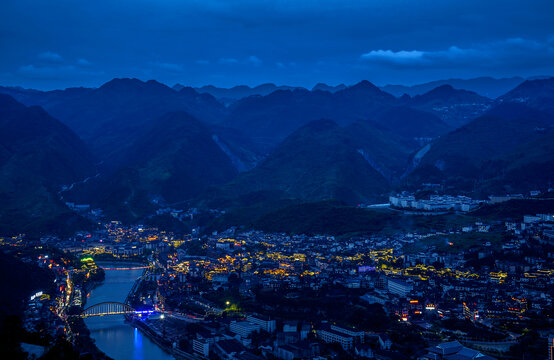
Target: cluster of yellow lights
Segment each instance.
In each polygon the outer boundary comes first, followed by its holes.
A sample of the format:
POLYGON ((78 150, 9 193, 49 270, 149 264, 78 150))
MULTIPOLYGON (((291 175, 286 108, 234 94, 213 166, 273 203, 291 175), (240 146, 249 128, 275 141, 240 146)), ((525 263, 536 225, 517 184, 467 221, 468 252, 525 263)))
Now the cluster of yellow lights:
POLYGON ((291 274, 285 269, 267 269, 263 271, 264 273, 264 274, 281 277, 290 276, 291 274))
POLYGON ((490 272, 489 275, 491 279, 498 281, 498 283, 503 283, 507 277, 507 273, 500 271, 496 272, 490 272))
POLYGON ((524 276, 527 278, 546 277, 552 277, 550 276, 554 275, 554 270, 540 269, 542 270, 537 270, 536 272, 530 273, 524 273, 524 276))
POLYGON ((449 268, 439 269, 434 268, 436 267, 418 264, 414 266, 405 268, 402 272, 402 275, 418 277, 422 280, 428 280, 431 275, 442 277, 467 278, 465 279, 478 279, 479 275, 468 271, 464 272, 458 270, 454 270, 449 268))

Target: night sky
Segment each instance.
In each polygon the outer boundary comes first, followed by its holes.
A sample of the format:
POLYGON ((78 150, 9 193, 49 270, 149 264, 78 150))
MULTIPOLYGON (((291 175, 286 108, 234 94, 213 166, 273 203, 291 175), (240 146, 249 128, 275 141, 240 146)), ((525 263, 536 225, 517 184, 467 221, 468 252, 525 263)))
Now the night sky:
POLYGON ((43 89, 63 88, 71 86, 97 86, 115 77, 136 77, 144 80, 155 79, 170 85, 177 83, 194 86, 209 84, 228 87, 239 84, 256 85, 267 82, 310 87, 319 82, 353 84, 365 78, 377 84, 411 84, 440 79, 455 78, 554 75, 554 1, 474 0, 389 0, 385 1, 311 0, 272 1, 254 0, 191 1, 181 0, 99 0, 91 1, 69 0, 2 0, 0 6, 0 85, 15 85, 43 89))

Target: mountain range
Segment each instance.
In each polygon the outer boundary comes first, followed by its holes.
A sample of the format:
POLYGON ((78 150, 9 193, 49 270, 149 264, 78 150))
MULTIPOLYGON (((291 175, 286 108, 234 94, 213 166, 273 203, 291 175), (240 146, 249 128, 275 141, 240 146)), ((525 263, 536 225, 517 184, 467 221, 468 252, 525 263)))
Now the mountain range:
MULTIPOLYGON (((456 89, 466 90, 474 92, 480 95, 491 99, 495 99, 524 82, 527 79, 520 77, 503 78, 481 77, 469 79, 451 79, 434 81, 410 86, 402 85, 389 85, 381 86, 380 89, 397 97, 400 97, 406 94, 412 97, 417 95, 421 95, 443 85, 449 85, 456 89)), ((230 104, 242 98, 254 95, 260 95, 265 96, 277 90, 309 89, 307 88, 283 85, 279 86, 271 83, 267 83, 252 87, 245 85, 235 86, 231 88, 224 88, 211 85, 193 88, 200 93, 207 93, 213 96, 225 104, 230 104)), ((343 84, 333 86, 323 83, 319 83, 311 88, 312 91, 319 90, 323 91, 334 92, 345 89, 347 86, 343 84)), ((177 83, 173 88, 179 90, 186 86, 177 83)), ((528 80, 532 80, 537 78, 529 78, 528 80)))
POLYGON ((390 192, 410 188, 416 189, 425 183, 440 183, 447 191, 478 195, 549 187, 552 180, 554 157, 552 146, 554 107, 554 78, 523 81, 494 100, 471 90, 458 89, 446 82, 422 94, 414 93, 396 97, 366 80, 352 86, 330 87, 321 83, 311 89, 266 85, 260 88, 235 87, 226 92, 213 87, 198 89, 180 86, 169 87, 153 80, 145 82, 135 79, 114 79, 98 88, 74 88, 46 92, 18 88, 0 87, 1 128, 0 169, 2 175, 0 219, 19 218, 18 224, 50 214, 54 217, 70 214, 63 201, 86 203, 103 209, 109 217, 132 222, 147 216, 160 207, 204 206, 230 208, 267 202, 283 204, 333 199, 352 204, 382 201, 390 192), (220 99, 236 95, 232 103, 220 99))

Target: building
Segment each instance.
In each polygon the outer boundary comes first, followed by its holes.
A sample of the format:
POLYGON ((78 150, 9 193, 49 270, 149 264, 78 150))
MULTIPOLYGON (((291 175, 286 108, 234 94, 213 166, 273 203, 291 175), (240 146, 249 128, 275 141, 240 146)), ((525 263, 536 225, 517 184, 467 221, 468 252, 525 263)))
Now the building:
POLYGON ((429 352, 425 355, 419 358, 421 360, 447 360, 451 359, 462 360, 472 360, 476 359, 481 360, 494 360, 495 358, 485 355, 476 350, 471 349, 464 346, 457 341, 451 341, 434 346, 427 349, 429 352))
POLYGON ((339 332, 353 337, 355 343, 364 343, 365 339, 365 333, 362 331, 351 328, 340 327, 340 326, 335 325, 331 325, 331 329, 339 332))
POLYGON ((334 325, 324 324, 316 331, 318 337, 323 341, 327 343, 337 343, 341 345, 345 350, 351 349, 356 343, 363 343, 365 332, 354 329, 341 327, 334 325))
POLYGON ((209 356, 210 346, 209 342, 203 339, 193 339, 192 343, 194 352, 195 352, 206 357, 208 357, 209 356))
POLYGON ((357 344, 354 349, 357 356, 364 358, 370 358, 370 359, 374 357, 374 353, 372 347, 368 344, 357 344))
POLYGON ((353 337, 328 328, 324 329, 317 329, 317 335, 320 339, 326 343, 338 343, 346 350, 353 348, 354 341, 353 337))
POLYGON ((230 325, 230 331, 242 337, 240 338, 246 338, 253 332, 259 331, 261 330, 261 326, 257 324, 247 321, 240 321, 238 322, 232 322, 230 325))
POLYGON ((257 315, 248 315, 247 317, 247 321, 256 324, 260 326, 262 330, 269 332, 267 333, 271 333, 275 332, 276 328, 276 321, 264 316, 255 314, 257 315))
POLYGON ((401 280, 397 279, 389 279, 388 282, 388 291, 391 293, 401 297, 406 297, 413 289, 413 285, 401 280))
POLYGON ((473 304, 464 302, 462 303, 463 307, 463 311, 464 317, 470 320, 476 320, 480 317, 479 316, 478 310, 475 309, 476 304, 473 304))

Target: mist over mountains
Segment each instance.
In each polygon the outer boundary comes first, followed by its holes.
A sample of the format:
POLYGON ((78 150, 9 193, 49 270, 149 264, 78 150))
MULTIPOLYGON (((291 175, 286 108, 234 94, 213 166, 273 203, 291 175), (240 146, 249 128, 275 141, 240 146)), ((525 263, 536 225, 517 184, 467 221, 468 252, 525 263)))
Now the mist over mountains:
POLYGON ((141 220, 161 207, 205 206, 231 210, 239 207, 330 200, 353 204, 383 201, 393 191, 418 188, 432 182, 447 191, 477 196, 551 188, 554 171, 554 154, 551 146, 554 127, 554 78, 528 80, 479 78, 471 80, 447 80, 408 88, 378 87, 366 80, 351 86, 318 84, 312 90, 267 84, 253 88, 240 86, 225 90, 210 86, 195 89, 178 85, 170 87, 153 80, 114 79, 97 88, 71 88, 64 90, 42 91, 0 86, 1 127, 0 170, 2 174, 0 220, 3 224, 16 216, 21 219, 44 218, 54 219, 69 212, 63 203, 74 202, 101 208, 111 217, 130 222, 141 220))

